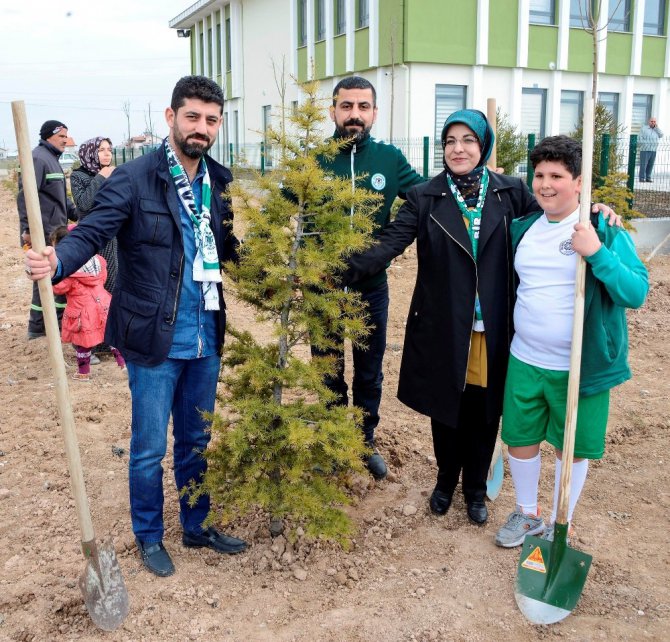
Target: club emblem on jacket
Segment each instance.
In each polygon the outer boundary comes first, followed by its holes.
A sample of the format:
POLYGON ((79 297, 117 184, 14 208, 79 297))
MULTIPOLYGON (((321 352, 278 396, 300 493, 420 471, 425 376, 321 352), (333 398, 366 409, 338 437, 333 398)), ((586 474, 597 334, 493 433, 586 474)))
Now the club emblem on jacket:
POLYGON ((371 184, 374 189, 378 191, 383 190, 386 184, 386 179, 384 175, 379 173, 375 173, 371 178, 371 184))

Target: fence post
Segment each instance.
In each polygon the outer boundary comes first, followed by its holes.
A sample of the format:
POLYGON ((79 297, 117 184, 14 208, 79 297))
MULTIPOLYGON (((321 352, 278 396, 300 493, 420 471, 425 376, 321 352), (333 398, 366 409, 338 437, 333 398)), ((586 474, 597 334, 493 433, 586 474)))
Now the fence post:
POLYGON ((122 150, 122 160, 124 164, 126 161, 126 149, 125 146, 122 150))
POLYGON ((265 175, 265 144, 262 140, 260 143, 260 171, 261 175, 265 175))
POLYGON ((531 163, 530 158, 530 152, 534 149, 536 137, 535 134, 531 133, 532 134, 528 134, 527 151, 527 178, 526 180, 528 188, 532 191, 532 184, 534 176, 534 170, 531 163))
MULTIPOLYGON (((635 133, 630 136, 628 159, 628 170, 627 187, 630 192, 634 194, 635 171, 638 137, 635 133)), ((629 207, 633 209, 634 201, 632 197, 629 201, 629 207)))
POLYGON ((429 137, 424 135, 423 140, 423 178, 428 178, 429 172, 428 168, 429 164, 429 137))
POLYGON ((611 137, 609 133, 604 133, 602 137, 602 142, 600 162, 599 175, 599 185, 603 185, 604 179, 608 174, 609 166, 610 139, 611 137))
POLYGON ((233 142, 229 143, 229 151, 230 167, 233 167, 234 163, 233 142))

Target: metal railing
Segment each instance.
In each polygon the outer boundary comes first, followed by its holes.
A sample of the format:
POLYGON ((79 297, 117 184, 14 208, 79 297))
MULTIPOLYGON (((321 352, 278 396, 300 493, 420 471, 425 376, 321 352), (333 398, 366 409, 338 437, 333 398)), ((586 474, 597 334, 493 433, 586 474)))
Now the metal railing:
MULTIPOLYGON (((636 135, 613 137, 606 133, 595 147, 598 154, 596 165, 598 176, 603 177, 613 172, 621 172, 627 175, 627 187, 634 195, 632 206, 649 218, 670 216, 670 136, 660 140, 656 153, 650 183, 639 180, 640 153, 636 135)), ((209 152, 215 159, 232 169, 256 169, 263 173, 277 167, 279 163, 279 151, 278 147, 266 146, 264 142, 239 145, 218 141, 209 152)), ((418 173, 427 178, 437 175, 443 168, 441 142, 428 136, 418 138, 395 139, 390 142, 401 150, 410 164, 418 173)), ((157 146, 145 146, 137 149, 119 148, 114 149, 114 164, 118 165, 153 151, 157 146)), ((524 178, 531 189, 533 174, 532 168, 528 160, 517 165, 512 175, 524 178)), ((528 134, 527 139, 528 155, 538 141, 535 134, 528 134)))

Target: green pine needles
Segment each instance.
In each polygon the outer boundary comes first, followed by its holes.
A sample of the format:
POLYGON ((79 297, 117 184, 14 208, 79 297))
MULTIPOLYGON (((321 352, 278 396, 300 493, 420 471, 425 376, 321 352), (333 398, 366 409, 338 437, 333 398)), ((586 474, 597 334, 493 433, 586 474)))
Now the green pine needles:
POLYGON ((308 534, 347 543, 352 527, 342 508, 351 500, 346 488, 352 472, 363 472, 361 457, 364 453, 360 410, 334 405, 335 397, 324 385, 324 378, 335 369, 333 358, 309 359, 307 344, 323 349, 335 347, 334 336, 343 336, 356 343, 364 342, 367 331, 365 310, 358 295, 338 287, 336 275, 344 269, 346 256, 371 244, 372 217, 380 198, 324 172, 319 162, 338 153, 338 143, 321 135, 327 116, 324 101, 318 98, 316 82, 302 86, 306 99, 296 110, 282 112, 281 129, 266 132, 267 142, 281 154, 273 175, 257 175, 250 189, 238 185, 232 190, 236 214, 246 226, 239 264, 225 266, 236 297, 254 308, 257 321, 271 325, 274 334, 269 342, 257 340, 252 334, 229 327, 224 356, 222 411, 212 416, 212 442, 206 454, 209 464, 202 486, 189 488, 193 500, 205 490, 221 512, 208 518, 225 522, 261 507, 273 518, 303 526, 308 534))

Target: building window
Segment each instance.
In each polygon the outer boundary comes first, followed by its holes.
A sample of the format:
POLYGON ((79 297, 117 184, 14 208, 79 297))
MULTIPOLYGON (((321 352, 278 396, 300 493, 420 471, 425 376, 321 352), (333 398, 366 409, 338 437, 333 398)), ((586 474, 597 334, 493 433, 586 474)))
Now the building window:
POLYGON ((335 25, 336 29, 335 31, 335 35, 341 35, 345 33, 346 29, 346 0, 336 0, 336 10, 335 25))
POLYGON ((271 125, 271 105, 262 106, 262 124, 264 148, 265 160, 265 167, 268 168, 272 167, 272 151, 270 143, 267 137, 267 131, 271 125))
POLYGON ((357 24, 357 28, 369 27, 369 0, 357 0, 358 16, 357 24))
POLYGON ((240 151, 239 128, 239 110, 234 110, 233 115, 233 133, 234 151, 235 155, 239 155, 240 151))
POLYGON ((520 129, 523 134, 535 134, 540 140, 545 137, 546 119, 546 112, 547 90, 539 88, 522 88, 521 121, 520 129))
POLYGON ((326 35, 326 23, 325 4, 325 0, 316 0, 315 8, 316 10, 316 41, 321 41, 325 39, 326 35))
POLYGON ((206 73, 206 68, 204 56, 205 52, 204 41, 204 31, 201 30, 199 34, 199 56, 200 68, 199 73, 203 75, 206 73))
POLYGON ((583 111, 583 91, 563 90, 561 94, 559 134, 568 134, 572 132, 578 127, 583 111))
POLYGON ((608 27, 608 31, 623 32, 631 32, 631 0, 618 0, 613 11, 610 16, 608 27))
POLYGON ((435 89, 435 164, 438 168, 442 166, 443 152, 440 142, 442 129, 447 118, 454 112, 466 108, 467 86, 455 85, 448 85, 436 84, 435 89))
POLYGON ((611 92, 599 92, 598 98, 598 102, 604 106, 612 115, 615 122, 618 122, 619 94, 611 92))
POLYGON ((570 27, 583 28, 588 25, 588 13, 587 15, 589 0, 570 0, 570 27))
POLYGON ((222 40, 222 32, 221 25, 222 24, 218 23, 216 29, 216 62, 215 69, 217 76, 221 75, 222 40))
POLYGON ((207 68, 210 76, 213 69, 213 41, 212 36, 213 32, 210 26, 207 33, 207 39, 208 61, 207 68))
POLYGON ((231 21, 228 17, 225 22, 226 49, 226 71, 230 72, 232 68, 231 54, 232 50, 231 41, 231 21))
POLYGON ((529 22, 533 24, 554 25, 556 24, 556 4, 555 0, 530 0, 530 7, 529 22))
POLYGON ((306 46, 307 42, 307 25, 306 21, 307 11, 307 0, 298 0, 297 10, 298 28, 297 30, 298 34, 298 46, 301 47, 306 46))
POLYGON ((645 94, 634 94, 632 108, 631 133, 635 134, 639 133, 640 127, 648 122, 652 115, 652 106, 653 96, 645 94))
POLYGON ((665 35, 665 24, 666 0, 646 0, 644 16, 644 34, 651 35, 665 35))
POLYGON ((223 114, 223 143, 224 149, 223 158, 227 159, 228 146, 229 142, 229 116, 228 112, 223 114))

